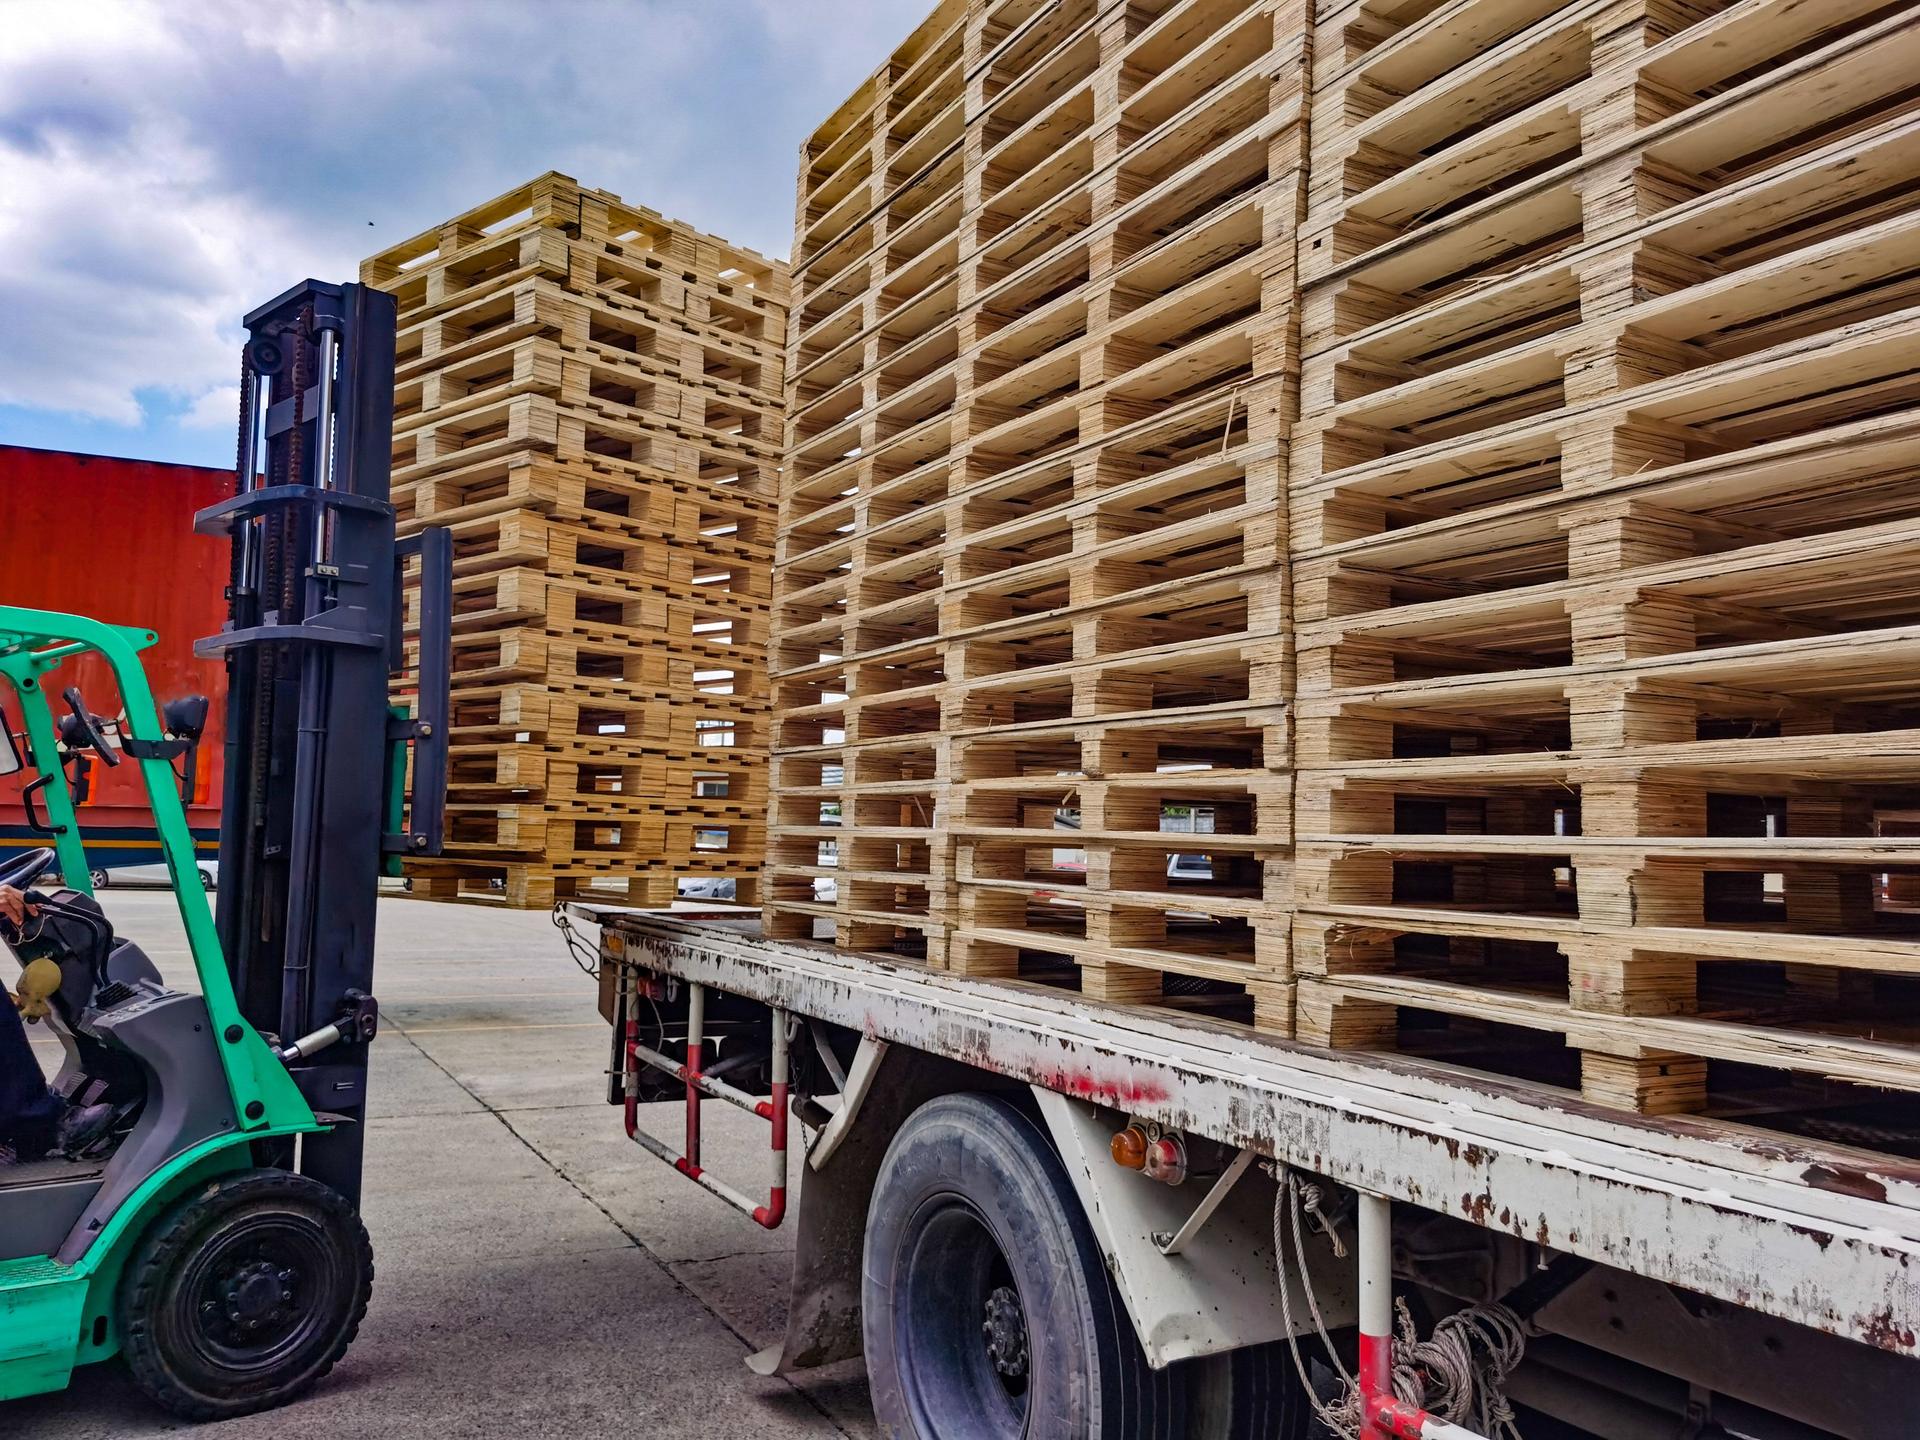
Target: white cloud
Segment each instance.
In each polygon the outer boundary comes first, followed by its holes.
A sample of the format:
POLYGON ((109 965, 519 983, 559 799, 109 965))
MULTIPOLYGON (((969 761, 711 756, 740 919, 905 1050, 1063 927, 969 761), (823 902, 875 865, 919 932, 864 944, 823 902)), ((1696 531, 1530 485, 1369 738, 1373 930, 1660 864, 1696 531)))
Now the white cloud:
POLYGON ((924 17, 931 0, 586 0, 527 5, 457 0, 317 0, 297 6, 262 6, 251 0, 2 0, 7 41, 0 48, 0 403, 135 426, 145 396, 189 426, 228 427, 243 313, 304 276, 350 280, 361 257, 552 168, 773 255, 789 247, 793 158, 800 139, 924 17))
POLYGON ((190 404, 180 417, 178 422, 183 428, 218 430, 216 429, 238 430, 239 386, 225 385, 206 391, 190 404))

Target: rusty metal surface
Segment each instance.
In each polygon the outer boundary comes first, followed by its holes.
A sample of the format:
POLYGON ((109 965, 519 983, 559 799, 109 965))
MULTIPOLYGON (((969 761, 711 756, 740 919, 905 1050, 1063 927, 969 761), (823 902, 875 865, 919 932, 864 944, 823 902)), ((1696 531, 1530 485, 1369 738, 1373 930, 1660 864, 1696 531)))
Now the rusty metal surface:
POLYGON ((1431 1065, 1327 1052, 1224 1029, 1083 1004, 1070 994, 1006 981, 981 981, 814 944, 767 940, 740 928, 681 922, 576 904, 575 914, 621 935, 629 960, 1057 1091, 1130 1111, 1442 1213, 1903 1355, 1920 1352, 1920 1177, 1913 1164, 1700 1121, 1646 1121, 1431 1065))

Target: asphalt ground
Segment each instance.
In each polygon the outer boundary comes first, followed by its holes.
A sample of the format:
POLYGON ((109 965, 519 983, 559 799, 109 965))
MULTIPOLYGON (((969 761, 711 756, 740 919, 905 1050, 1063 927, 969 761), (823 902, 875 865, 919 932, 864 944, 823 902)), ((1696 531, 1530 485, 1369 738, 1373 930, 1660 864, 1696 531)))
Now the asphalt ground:
MULTIPOLYGON (((117 1361, 80 1370, 67 1393, 0 1404, 0 1436, 71 1440, 159 1435, 190 1428, 221 1440, 313 1434, 335 1437, 565 1437, 569 1440, 871 1435, 864 1368, 859 1360, 785 1380, 754 1376, 743 1357, 779 1338, 785 1313, 790 1233, 764 1231, 629 1143, 604 1094, 609 1029, 596 1013, 594 983, 575 966, 546 915, 389 898, 380 902, 377 985, 385 1025, 374 1045, 364 1211, 378 1266, 371 1310, 354 1348, 310 1397, 283 1411, 207 1427, 183 1427, 146 1402, 117 1361)), ((192 979, 183 931, 169 893, 121 889, 101 896, 120 933, 138 939, 176 984, 192 979)), ((727 1106, 708 1106, 707 1165, 750 1190, 765 1176, 765 1124, 727 1106)), ((669 1140, 678 1136, 680 1106, 646 1106, 642 1123, 669 1140)))

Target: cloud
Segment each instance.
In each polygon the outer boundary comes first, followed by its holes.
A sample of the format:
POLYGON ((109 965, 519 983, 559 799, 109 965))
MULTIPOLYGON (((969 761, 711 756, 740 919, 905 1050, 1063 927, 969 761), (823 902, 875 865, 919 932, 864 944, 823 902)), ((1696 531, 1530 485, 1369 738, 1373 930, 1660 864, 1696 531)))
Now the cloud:
POLYGON ((225 385, 206 391, 190 404, 179 418, 178 422, 183 428, 234 431, 238 430, 238 413, 240 389, 238 385, 225 385))
POLYGON ((931 0, 704 0, 317 0, 298 6, 262 6, 253 1, 5 0, 7 43, 0 50, 0 405, 133 426, 152 419, 141 397, 189 427, 231 426, 230 394, 245 311, 304 276, 354 278, 360 258, 551 168, 776 256, 790 247, 792 171, 798 142, 924 17, 931 0))

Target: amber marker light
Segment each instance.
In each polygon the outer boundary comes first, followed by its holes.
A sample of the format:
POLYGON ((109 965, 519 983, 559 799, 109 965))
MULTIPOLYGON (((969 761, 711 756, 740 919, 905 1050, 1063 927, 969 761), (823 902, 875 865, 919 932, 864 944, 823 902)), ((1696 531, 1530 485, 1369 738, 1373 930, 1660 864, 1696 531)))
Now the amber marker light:
POLYGON ((1142 1170, 1147 1163, 1148 1142, 1144 1131, 1138 1125, 1131 1125, 1113 1135, 1110 1144, 1110 1153, 1114 1162, 1124 1168, 1135 1170, 1142 1170))

